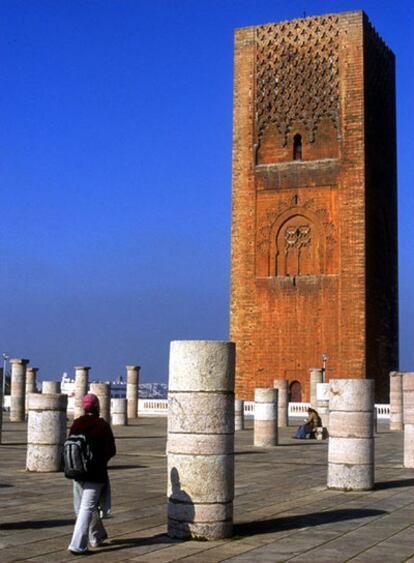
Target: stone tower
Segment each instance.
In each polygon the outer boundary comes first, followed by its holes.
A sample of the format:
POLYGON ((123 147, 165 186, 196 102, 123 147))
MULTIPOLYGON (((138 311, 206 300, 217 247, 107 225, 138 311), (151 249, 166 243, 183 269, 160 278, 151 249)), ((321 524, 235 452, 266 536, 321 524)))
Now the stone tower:
POLYGON ((235 36, 235 65, 233 155, 233 196, 231 306, 231 338, 237 345, 236 391, 239 399, 251 399, 255 387, 272 386, 273 379, 287 378, 295 399, 309 400, 309 368, 321 366, 321 353, 328 353, 327 378, 375 378, 377 400, 387 400, 388 371, 398 367, 397 241, 395 103, 395 57, 361 11, 293 20, 237 30, 235 36))

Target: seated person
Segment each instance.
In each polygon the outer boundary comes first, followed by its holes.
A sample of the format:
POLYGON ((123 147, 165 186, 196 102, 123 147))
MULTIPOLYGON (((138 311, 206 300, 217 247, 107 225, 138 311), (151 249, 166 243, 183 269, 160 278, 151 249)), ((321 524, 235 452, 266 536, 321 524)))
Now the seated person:
POLYGON ((322 426, 321 420, 316 410, 309 407, 308 410, 308 416, 304 424, 299 427, 294 437, 298 439, 315 438, 315 434, 318 427, 322 426))

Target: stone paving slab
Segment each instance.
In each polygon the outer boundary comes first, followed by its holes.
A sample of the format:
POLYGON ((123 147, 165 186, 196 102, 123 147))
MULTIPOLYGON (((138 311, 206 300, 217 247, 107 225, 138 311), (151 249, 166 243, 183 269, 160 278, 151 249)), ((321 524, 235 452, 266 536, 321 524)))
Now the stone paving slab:
MULTIPOLYGON (((234 538, 225 541, 205 542, 173 540, 166 535, 166 418, 139 418, 127 427, 115 427, 118 454, 111 463, 114 517, 105 523, 111 539, 110 543, 89 553, 87 560, 99 562, 114 562, 168 563, 174 561, 209 563, 224 561, 240 562, 315 561, 326 563, 345 561, 372 562, 414 562, 414 471, 402 468, 402 433, 390 433, 386 424, 380 423, 376 441, 376 490, 358 493, 326 490, 327 442, 297 441, 291 438, 295 428, 280 429, 280 446, 268 449, 252 447, 252 422, 248 420, 247 429, 236 434, 236 495, 234 504, 235 524, 234 538)), ((11 563, 20 561, 44 563, 80 560, 66 551, 74 525, 71 489, 73 484, 60 473, 38 474, 25 472, 26 438, 26 424, 5 422, 0 457, 0 563, 11 563)))

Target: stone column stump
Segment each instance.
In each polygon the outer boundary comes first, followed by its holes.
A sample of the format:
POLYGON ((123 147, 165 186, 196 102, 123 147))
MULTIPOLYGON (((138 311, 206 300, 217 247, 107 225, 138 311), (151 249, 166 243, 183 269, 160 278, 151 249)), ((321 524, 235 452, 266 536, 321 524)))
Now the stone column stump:
POLYGON ((42 384, 42 393, 45 394, 60 394, 61 392, 61 382, 57 381, 43 381, 42 384))
POLYGON ((390 431, 404 431, 403 418, 403 397, 402 384, 403 374, 400 372, 392 371, 390 374, 390 418, 389 427, 390 431))
POLYGON ((173 341, 170 348, 168 438, 167 448, 168 462, 168 535, 177 538, 194 538, 206 540, 224 539, 231 536, 233 527, 234 469, 234 384, 235 346, 232 342, 206 341, 173 341))
POLYGON ((11 394, 10 417, 10 422, 23 422, 25 419, 25 402, 26 380, 26 367, 29 362, 27 359, 10 359, 11 369, 11 394))
POLYGON ((310 401, 312 409, 317 409, 317 399, 316 394, 317 384, 322 383, 323 381, 323 368, 310 368, 310 401))
POLYGON ((403 392, 403 403, 404 441, 404 467, 409 468, 414 468, 414 372, 404 372, 402 384, 403 392))
POLYGON ((127 411, 127 398, 113 398, 111 401, 111 410, 112 426, 125 426, 128 424, 127 411))
POLYGON ((138 408, 139 386, 139 376, 140 366, 129 365, 126 366, 127 372, 127 392, 126 396, 127 400, 127 417, 133 419, 138 417, 138 408))
POLYGON ((235 431, 243 430, 244 428, 244 402, 245 401, 236 399, 235 402, 235 431))
POLYGON ((288 385, 288 381, 284 379, 274 379, 273 383, 273 387, 278 390, 278 427, 288 427, 289 423, 288 418, 288 409, 289 403, 288 398, 289 394, 288 385))
POLYGON ((329 393, 330 383, 318 383, 316 391, 316 400, 317 404, 316 409, 321 419, 323 427, 329 430, 329 393))
POLYGON ((344 490, 371 490, 374 485, 374 445, 373 422, 374 398, 374 381, 367 379, 332 379, 330 383, 329 408, 329 432, 330 436, 328 447, 328 488, 344 490))
POLYGON ((26 469, 33 472, 53 472, 60 471, 62 467, 62 458, 63 446, 66 436, 66 423, 67 395, 51 394, 45 394, 30 394, 28 402, 29 409, 28 422, 28 439, 26 469))
POLYGON ((75 397, 74 418, 76 419, 84 414, 84 410, 82 404, 83 397, 87 394, 88 390, 89 370, 92 368, 84 366, 75 366, 75 397))
POLYGON ((255 403, 254 426, 254 446, 261 447, 272 447, 278 445, 278 390, 273 388, 255 388, 255 403))
POLYGON ((39 370, 39 368, 31 367, 27 367, 26 370, 26 385, 25 389, 26 391, 26 395, 37 392, 36 379, 37 381, 37 373, 39 370))
POLYGON ((100 406, 100 417, 110 424, 111 420, 110 416, 111 396, 111 385, 108 383, 90 383, 90 393, 94 394, 98 397, 100 406))

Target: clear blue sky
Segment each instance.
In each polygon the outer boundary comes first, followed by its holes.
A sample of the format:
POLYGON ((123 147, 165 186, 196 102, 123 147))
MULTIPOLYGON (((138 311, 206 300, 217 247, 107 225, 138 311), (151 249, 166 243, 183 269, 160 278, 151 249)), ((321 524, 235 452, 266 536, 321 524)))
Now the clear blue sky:
MULTIPOLYGON (((71 372, 74 364, 92 365, 91 377, 109 379, 124 373, 125 364, 140 363, 143 382, 167 380, 169 340, 176 339, 228 339, 229 304, 233 34, 234 28, 303 16, 304 0, 0 0, 1 87, 0 92, 0 175, 1 189, 0 352, 30 359, 43 379, 59 378, 64 370, 71 372)), ((399 202, 400 318, 401 368, 414 370, 414 351, 411 334, 414 316, 414 267, 413 122, 412 117, 413 61, 410 43, 413 36, 414 6, 413 0, 329 1, 306 0, 307 15, 362 9, 397 56, 399 202)))

